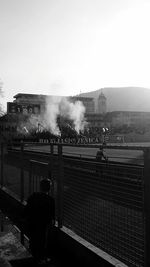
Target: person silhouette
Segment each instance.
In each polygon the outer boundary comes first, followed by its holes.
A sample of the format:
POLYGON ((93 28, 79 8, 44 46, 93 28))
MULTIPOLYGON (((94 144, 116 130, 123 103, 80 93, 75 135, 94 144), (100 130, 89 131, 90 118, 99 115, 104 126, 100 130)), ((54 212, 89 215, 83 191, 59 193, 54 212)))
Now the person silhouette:
POLYGON ((105 161, 109 159, 108 158, 104 153, 103 148, 101 145, 99 149, 97 152, 96 157, 96 161, 99 162, 101 162, 104 158, 105 161))
POLYGON ((47 251, 48 233, 53 227, 55 223, 55 204, 54 200, 49 194, 50 189, 51 187, 51 183, 50 179, 42 179, 40 182, 40 192, 35 192, 31 194, 27 200, 27 204, 25 206, 25 216, 27 223, 27 228, 29 240, 29 248, 32 255, 38 263, 46 263, 48 260, 47 255, 47 251))

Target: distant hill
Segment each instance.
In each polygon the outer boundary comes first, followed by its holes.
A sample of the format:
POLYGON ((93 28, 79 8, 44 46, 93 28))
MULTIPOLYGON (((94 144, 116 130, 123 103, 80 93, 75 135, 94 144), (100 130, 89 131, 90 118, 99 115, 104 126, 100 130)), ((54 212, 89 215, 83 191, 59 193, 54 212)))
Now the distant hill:
POLYGON ((107 87, 109 88, 103 88, 98 90, 80 94, 80 96, 98 98, 99 95, 101 91, 101 89, 107 99, 107 110, 108 112, 115 111, 145 111, 150 112, 150 89, 146 88, 138 87, 121 87, 113 88, 107 87))

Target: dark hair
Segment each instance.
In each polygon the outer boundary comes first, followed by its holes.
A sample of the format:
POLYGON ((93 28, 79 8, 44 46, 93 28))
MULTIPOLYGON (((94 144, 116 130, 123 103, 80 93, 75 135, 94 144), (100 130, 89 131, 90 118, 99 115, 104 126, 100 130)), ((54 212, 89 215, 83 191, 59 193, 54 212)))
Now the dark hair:
POLYGON ((44 179, 40 181, 40 189, 45 192, 48 192, 50 189, 51 184, 50 179, 44 179))

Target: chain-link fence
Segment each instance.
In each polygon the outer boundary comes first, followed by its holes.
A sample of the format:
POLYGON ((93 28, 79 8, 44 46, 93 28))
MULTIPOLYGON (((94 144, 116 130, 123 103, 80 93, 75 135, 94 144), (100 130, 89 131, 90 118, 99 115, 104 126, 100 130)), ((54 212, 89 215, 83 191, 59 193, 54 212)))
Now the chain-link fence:
POLYGON ((144 266, 144 250, 145 246, 144 239, 145 234, 144 215, 143 205, 144 201, 143 167, 133 167, 119 164, 101 163, 94 163, 69 159, 71 160, 64 161, 64 176, 63 221, 64 225, 70 228, 77 234, 93 244, 97 247, 102 249, 130 266, 144 266))
POLYGON ((89 159, 73 157, 64 157, 61 145, 56 146, 50 145, 49 154, 37 153, 28 151, 22 147, 15 151, 13 150, 6 154, 2 148, 1 161, 1 184, 18 193, 19 197, 23 200, 31 193, 39 190, 39 181, 44 177, 48 177, 51 171, 52 183, 52 193, 56 202, 56 213, 59 227, 66 226, 80 236, 91 243, 96 247, 101 249, 118 259, 129 266, 136 267, 134 266, 144 267, 146 254, 146 229, 145 222, 146 218, 145 207, 145 168, 144 164, 133 164, 126 162, 109 161, 96 162, 94 159, 89 159), (12 175, 14 170, 15 175, 12 175))

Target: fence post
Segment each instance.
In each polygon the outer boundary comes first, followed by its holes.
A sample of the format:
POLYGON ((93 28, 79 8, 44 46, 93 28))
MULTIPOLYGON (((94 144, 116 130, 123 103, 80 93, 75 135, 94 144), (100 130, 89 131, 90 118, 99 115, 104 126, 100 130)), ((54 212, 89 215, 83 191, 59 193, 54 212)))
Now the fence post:
POLYGON ((54 145, 52 144, 50 144, 50 163, 49 161, 50 169, 51 173, 53 169, 53 159, 54 149, 54 145))
POLYGON ((0 210, 0 229, 2 233, 4 230, 4 215, 0 210))
POLYGON ((64 174, 63 169, 63 163, 62 150, 62 146, 60 143, 58 146, 58 157, 59 171, 57 185, 57 193, 58 209, 58 227, 61 228, 63 224, 63 178, 64 174))
POLYGON ((24 144, 22 140, 21 142, 21 166, 20 181, 20 193, 21 197, 20 198, 22 203, 24 199, 24 144))
POLYGON ((150 148, 146 148, 144 151, 144 188, 144 203, 145 221, 145 264, 144 266, 146 267, 150 266, 150 148))
POLYGON ((2 188, 4 184, 4 143, 1 143, 1 181, 0 182, 2 188))
POLYGON ((28 195, 30 195, 32 191, 32 162, 30 159, 29 166, 29 188, 28 195))
POLYGON ((49 159, 48 174, 48 178, 50 178, 52 183, 51 185, 51 189, 50 193, 53 198, 54 198, 54 187, 55 181, 53 180, 57 179, 53 176, 53 158, 54 148, 53 144, 50 144, 50 155, 49 159))

